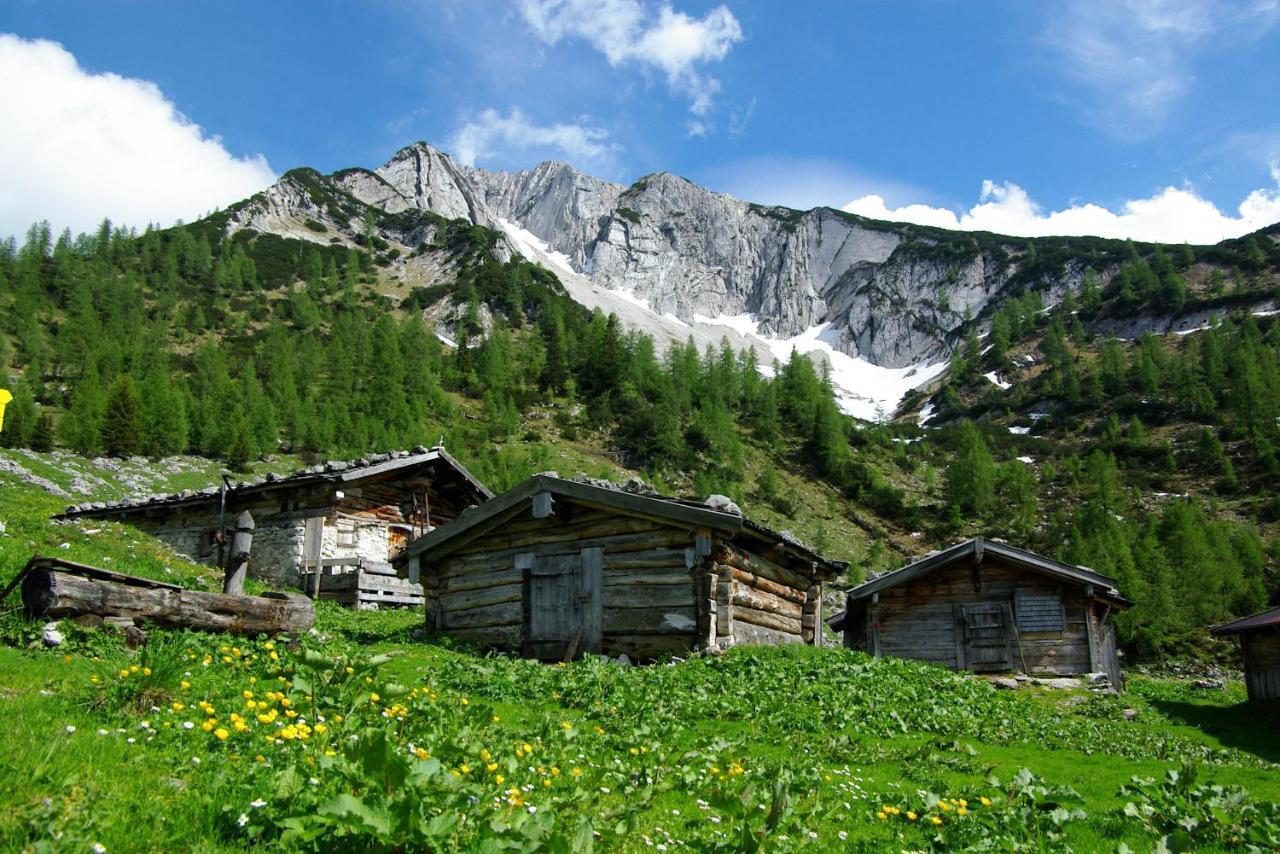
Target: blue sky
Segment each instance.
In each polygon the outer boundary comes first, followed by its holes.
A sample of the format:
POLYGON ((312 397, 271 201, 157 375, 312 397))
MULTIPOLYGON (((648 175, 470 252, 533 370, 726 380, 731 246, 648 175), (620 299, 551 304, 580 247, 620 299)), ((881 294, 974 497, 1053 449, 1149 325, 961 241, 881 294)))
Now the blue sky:
POLYGON ((197 4, 72 2, 9 2, 0 11, 1 114, 9 116, 12 132, 0 135, 0 233, 17 232, 38 217, 80 228, 106 214, 132 224, 191 216, 242 197, 292 166, 377 166, 402 145, 422 138, 484 168, 522 168, 553 158, 623 183, 662 169, 751 200, 803 207, 825 204, 880 216, 1023 233, 1086 232, 1208 242, 1280 219, 1280 0, 1081 0, 1077 2, 785 2, 670 0, 395 0, 197 4))

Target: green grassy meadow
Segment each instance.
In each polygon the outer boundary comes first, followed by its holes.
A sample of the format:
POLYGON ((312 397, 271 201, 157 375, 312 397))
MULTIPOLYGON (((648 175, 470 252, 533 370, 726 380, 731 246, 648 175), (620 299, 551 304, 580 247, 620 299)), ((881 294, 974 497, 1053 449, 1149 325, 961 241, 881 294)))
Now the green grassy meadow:
MULTIPOLYGON (((870 658, 838 648, 740 648, 723 655, 633 667, 593 659, 558 667, 481 654, 440 637, 414 639, 418 612, 355 613, 321 602, 315 635, 251 639, 156 630, 140 653, 126 650, 117 636, 64 623, 65 644, 47 650, 40 641, 41 623, 23 619, 15 594, 0 611, 0 779, 8 804, 0 814, 0 850, 64 851, 231 850, 553 850, 1124 850, 1275 850, 1280 844, 1280 714, 1246 706, 1241 684, 1203 691, 1176 680, 1134 677, 1125 695, 1031 689, 1010 692, 919 663, 870 658)), ((45 552, 201 587, 216 587, 218 576, 122 525, 47 521, 66 502, 7 478, 0 485, 0 579, 9 579, 33 552, 45 552)))

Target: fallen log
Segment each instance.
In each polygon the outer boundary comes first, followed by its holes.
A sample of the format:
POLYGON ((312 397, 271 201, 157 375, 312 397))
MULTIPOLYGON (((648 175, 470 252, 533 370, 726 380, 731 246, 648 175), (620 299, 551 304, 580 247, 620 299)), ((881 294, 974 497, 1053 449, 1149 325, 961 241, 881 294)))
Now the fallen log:
POLYGON ((26 566, 22 580, 22 596, 25 610, 32 617, 58 619, 90 614, 109 620, 129 620, 136 624, 149 623, 161 626, 248 635, 306 631, 314 625, 314 604, 302 594, 270 592, 259 596, 241 596, 183 589, 175 586, 127 576, 113 578, 95 577, 71 568, 60 567, 58 560, 36 557, 26 566))

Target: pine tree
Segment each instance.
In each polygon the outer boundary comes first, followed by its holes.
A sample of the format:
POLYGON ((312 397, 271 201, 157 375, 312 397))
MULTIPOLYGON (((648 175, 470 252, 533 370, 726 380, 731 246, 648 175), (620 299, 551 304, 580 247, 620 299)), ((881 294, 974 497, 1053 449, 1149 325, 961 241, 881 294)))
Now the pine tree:
POLYGON ((108 456, 121 457, 132 456, 142 452, 144 440, 144 434, 138 397, 131 375, 124 374, 119 377, 109 393, 103 416, 101 432, 103 447, 108 456))

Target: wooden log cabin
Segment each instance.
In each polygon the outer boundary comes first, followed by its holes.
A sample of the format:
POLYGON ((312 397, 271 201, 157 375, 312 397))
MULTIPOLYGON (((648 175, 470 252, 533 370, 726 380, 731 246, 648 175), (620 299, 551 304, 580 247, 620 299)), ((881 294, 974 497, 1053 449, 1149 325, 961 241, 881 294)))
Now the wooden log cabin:
POLYGON ((1211 633, 1216 636, 1239 635, 1248 699, 1254 702, 1280 702, 1280 606, 1211 628, 1211 633))
POLYGON ((821 586, 848 567, 826 560, 788 535, 773 532, 744 518, 726 499, 718 507, 540 474, 410 544, 395 561, 411 579, 420 579, 425 589, 427 627, 478 644, 544 660, 566 660, 588 652, 650 661, 663 655, 747 643, 821 643, 821 586))
POLYGON ((1121 596, 1114 580, 1082 567, 1067 564, 997 541, 976 537, 864 583, 848 592, 846 611, 832 618, 829 625, 843 633, 845 646, 875 655, 917 659, 972 672, 1018 671, 1033 675, 1063 676, 1105 671, 1114 687, 1122 684, 1112 614, 1132 604, 1121 596))
MULTIPOLYGON (((379 576, 387 577, 395 595, 380 597, 387 600, 402 598, 404 583, 390 574, 390 560, 413 537, 455 518, 462 510, 490 499, 493 494, 442 448, 419 448, 315 465, 286 476, 269 475, 253 481, 140 499, 69 507, 60 518, 108 519, 132 525, 171 545, 175 550, 199 562, 216 564, 220 550, 216 535, 221 525, 229 528, 239 512, 249 509, 256 523, 250 575, 283 586, 299 585, 301 571, 322 566, 332 579, 334 598, 351 599, 345 580, 332 575, 338 569, 355 569, 351 578, 377 581, 379 576)), ((422 602, 420 589, 414 602, 422 602)))

